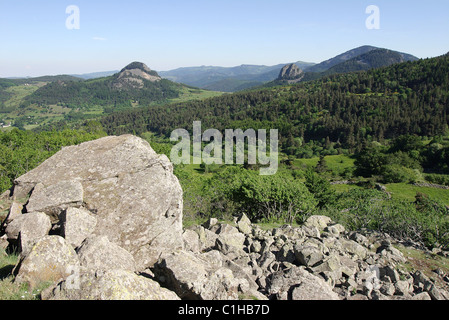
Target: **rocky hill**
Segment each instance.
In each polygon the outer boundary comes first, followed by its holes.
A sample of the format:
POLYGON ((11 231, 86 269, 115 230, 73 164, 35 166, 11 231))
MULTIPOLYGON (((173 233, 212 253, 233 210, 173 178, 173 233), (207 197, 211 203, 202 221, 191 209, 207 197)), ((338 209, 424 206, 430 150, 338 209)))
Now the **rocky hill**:
POLYGON ((151 70, 148 66, 143 63, 139 62, 133 62, 124 68, 117 74, 113 77, 115 78, 112 84, 115 89, 128 89, 126 88, 140 89, 144 88, 144 80, 152 82, 156 82, 162 80, 156 71, 151 70))
POLYGON ((45 281, 53 284, 41 294, 43 299, 95 300, 175 300, 179 299, 200 300, 274 299, 279 300, 398 300, 449 300, 447 266, 448 252, 430 253, 413 247, 411 243, 399 243, 387 235, 365 231, 349 232, 326 216, 310 216, 302 226, 294 227, 288 225, 270 230, 265 230, 254 224, 242 213, 233 223, 220 223, 215 219, 187 229, 182 228, 182 191, 168 159, 155 153, 147 142, 131 135, 116 137, 112 136, 63 149, 34 170, 18 178, 13 189, 1 196, 12 202, 9 214, 1 228, 1 244, 20 251, 20 260, 14 270, 15 282, 28 284, 33 287, 45 281), (429 270, 430 262, 437 259, 445 267, 429 270), (410 251, 427 256, 425 263, 417 264, 417 254, 411 256, 410 251))
POLYGON ((415 57, 402 53, 386 49, 375 49, 363 54, 336 65, 324 72, 325 75, 358 71, 371 70, 369 69, 384 67, 404 62, 410 61, 414 61, 419 60, 415 57))
POLYGON ((304 76, 304 72, 295 64, 288 64, 282 68, 279 75, 277 79, 277 81, 285 81, 290 84, 300 82, 304 76))
POLYGON ((133 62, 114 75, 102 78, 80 81, 63 81, 51 82, 40 87, 31 94, 24 98, 24 106, 34 105, 43 106, 60 104, 68 107, 75 110, 83 105, 85 109, 94 108, 94 106, 131 108, 133 104, 146 105, 157 102, 162 102, 171 99, 178 98, 182 92, 187 87, 161 78, 158 74, 143 63, 139 62, 133 62))
POLYGON ((322 62, 307 69, 307 72, 318 73, 326 71, 338 65, 346 62, 353 59, 359 59, 358 57, 368 54, 372 51, 381 50, 386 50, 397 54, 401 56, 403 61, 398 62, 409 61, 415 61, 419 59, 409 54, 394 51, 380 48, 372 46, 362 46, 348 51, 338 55, 332 58, 322 62))

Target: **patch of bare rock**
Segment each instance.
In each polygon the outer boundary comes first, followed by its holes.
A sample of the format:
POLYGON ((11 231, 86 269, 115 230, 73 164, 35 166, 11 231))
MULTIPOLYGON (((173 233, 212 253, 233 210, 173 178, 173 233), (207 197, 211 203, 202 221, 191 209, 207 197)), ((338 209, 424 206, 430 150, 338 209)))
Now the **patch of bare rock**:
POLYGON ((374 238, 364 232, 349 232, 326 216, 312 216, 300 227, 285 226, 265 231, 242 214, 232 224, 220 223, 215 219, 187 229, 182 229, 182 190, 167 157, 156 154, 147 142, 134 136, 127 135, 118 137, 108 137, 76 146, 65 148, 37 168, 17 179, 10 196, 14 200, 2 231, 2 240, 20 251, 20 260, 15 268, 16 282, 26 283, 32 287, 44 282, 52 284, 42 294, 43 300, 221 300, 255 299, 262 300, 445 300, 449 299, 448 290, 418 271, 408 272, 400 271, 398 266, 406 260, 401 252, 392 245, 392 240, 383 234, 374 238))

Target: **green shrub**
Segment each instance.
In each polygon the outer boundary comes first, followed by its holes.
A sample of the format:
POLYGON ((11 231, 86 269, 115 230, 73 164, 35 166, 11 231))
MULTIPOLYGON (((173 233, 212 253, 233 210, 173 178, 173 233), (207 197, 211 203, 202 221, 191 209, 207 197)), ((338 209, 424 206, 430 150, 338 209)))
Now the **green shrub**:
POLYGON ((425 180, 431 183, 439 184, 442 185, 449 186, 449 175, 437 174, 426 174, 425 176, 425 180))
POLYGON ((230 167, 217 174, 211 179, 210 184, 214 192, 214 203, 219 203, 225 199, 231 203, 225 202, 228 208, 233 205, 234 210, 244 211, 253 220, 258 220, 266 222, 276 222, 291 223, 300 221, 310 213, 315 207, 317 202, 313 196, 302 182, 294 178, 289 172, 283 171, 279 171, 276 175, 270 176, 261 176, 258 171, 247 170, 235 167, 230 167))
POLYGON ((198 221, 205 220, 211 216, 212 208, 211 198, 213 197, 212 190, 206 188, 208 178, 201 174, 195 172, 192 166, 178 165, 174 167, 174 173, 179 180, 183 191, 183 213, 185 221, 198 221))
POLYGON ((417 195, 415 203, 399 200, 389 199, 387 194, 379 191, 373 190, 354 189, 340 195, 333 207, 329 207, 314 213, 327 215, 337 222, 342 224, 349 230, 358 230, 364 228, 381 232, 387 233, 398 239, 408 240, 412 240, 423 244, 430 248, 437 247, 449 248, 449 209, 445 206, 435 201, 433 201, 424 195, 417 195))
POLYGON ((366 148, 359 153, 356 158, 355 165, 356 169, 355 174, 359 176, 370 177, 374 175, 378 175, 382 173, 382 169, 387 163, 387 156, 383 152, 382 148, 377 148, 369 147, 371 148, 366 148))
POLYGON ((420 176, 418 170, 414 169, 407 168, 400 165, 394 164, 386 165, 383 170, 382 174, 384 183, 413 183, 419 180, 420 176))
POLYGON ((336 196, 336 192, 332 189, 329 181, 321 175, 315 172, 311 169, 307 169, 305 176, 306 180, 305 184, 308 189, 314 196, 318 202, 318 206, 321 208, 332 205, 334 201, 336 196))

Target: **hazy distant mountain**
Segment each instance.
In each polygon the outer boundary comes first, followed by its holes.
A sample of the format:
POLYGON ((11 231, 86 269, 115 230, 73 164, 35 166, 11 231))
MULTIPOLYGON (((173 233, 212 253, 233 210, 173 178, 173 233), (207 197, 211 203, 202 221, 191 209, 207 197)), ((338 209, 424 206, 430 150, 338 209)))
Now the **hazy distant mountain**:
POLYGON ((59 75, 53 76, 28 77, 9 77, 5 79, 17 80, 21 80, 24 79, 34 81, 40 81, 49 82, 57 80, 67 81, 74 80, 72 81, 81 80, 86 80, 104 77, 110 76, 119 72, 119 70, 114 70, 116 71, 110 71, 98 72, 82 74, 59 75))
MULTIPOLYGON (((201 66, 180 68, 168 71, 159 71, 157 76, 178 83, 213 91, 234 92, 266 84, 271 82, 277 79, 282 68, 288 64, 279 64, 274 66, 254 65, 242 65, 234 67, 201 66)), ((419 59, 409 54, 408 54, 366 45, 350 50, 330 59, 317 64, 300 61, 293 63, 305 73, 302 81, 312 80, 329 74, 365 70, 407 61, 414 61, 419 59)), ((50 82, 58 80, 67 81, 74 81, 89 80, 99 78, 106 78, 118 74, 120 71, 105 71, 83 74, 79 74, 64 76, 45 77, 35 78, 27 78, 28 81, 32 80, 50 82)))
POLYGON ((73 74, 72 76, 84 79, 86 80, 110 76, 119 72, 119 70, 114 70, 116 71, 110 71, 98 72, 82 74, 73 74))
POLYGON ((305 70, 308 72, 323 72, 335 67, 336 65, 341 65, 337 68, 333 70, 337 72, 346 72, 370 69, 407 61, 416 61, 418 58, 408 54, 372 46, 363 46, 350 50, 330 59, 315 65, 305 70), (378 51, 374 54, 368 54, 373 51, 378 51), (349 71, 342 71, 347 70, 349 71))
MULTIPOLYGON (((206 66, 179 68, 174 70, 159 72, 160 76, 175 82, 181 83, 209 90, 228 92, 235 92, 253 87, 260 86, 273 81, 282 81, 278 79, 279 71, 288 64, 280 64, 272 66, 250 65, 243 65, 229 68, 223 67, 206 66)), ((294 64, 305 73, 302 81, 312 80, 328 74, 365 70, 407 61, 414 61, 419 59, 411 55, 367 45, 350 50, 330 59, 317 64, 299 61, 294 64), (373 51, 377 52, 370 55, 365 55, 373 51)))
MULTIPOLYGON (((299 80, 293 82, 305 81, 309 81, 333 74, 345 73, 370 70, 375 68, 386 67, 395 64, 410 61, 416 61, 420 59, 412 55, 387 49, 379 48, 371 46, 362 46, 348 51, 335 57, 313 66, 305 69, 299 80)), ((286 81, 289 79, 282 79, 281 74, 279 78, 273 81, 264 84, 263 86, 267 87, 291 83, 293 81, 286 81)), ((297 69, 294 73, 298 73, 297 69)), ((288 66, 283 67, 287 68, 288 66)))
POLYGON ((29 104, 46 105, 62 103, 62 104, 71 106, 90 105, 88 106, 98 105, 106 107, 112 106, 126 108, 131 107, 131 100, 142 105, 147 105, 153 102, 165 101, 168 99, 178 98, 186 86, 161 78, 156 71, 150 69, 144 63, 138 62, 133 62, 124 68, 119 72, 107 77, 96 79, 76 81, 62 81, 50 82, 36 91, 26 98, 29 104))
POLYGON ((83 81, 83 78, 72 75, 46 75, 48 76, 32 77, 12 77, 4 78, 12 81, 17 84, 31 83, 36 82, 44 82, 65 81, 83 81))
MULTIPOLYGON (((277 78, 281 69, 286 65, 284 63, 272 66, 254 65, 243 65, 235 67, 225 67, 205 66, 180 68, 168 71, 160 71, 159 74, 164 78, 177 82, 205 89, 228 92, 232 92, 241 90, 268 82, 277 78)), ((314 65, 313 63, 302 62, 300 61, 295 63, 299 68, 304 69, 314 65)))

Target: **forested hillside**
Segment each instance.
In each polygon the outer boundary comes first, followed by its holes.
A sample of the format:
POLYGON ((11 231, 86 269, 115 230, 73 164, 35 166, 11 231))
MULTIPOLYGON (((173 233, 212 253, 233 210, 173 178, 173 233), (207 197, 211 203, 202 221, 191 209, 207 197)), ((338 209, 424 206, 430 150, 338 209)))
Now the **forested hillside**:
POLYGON ((193 121, 201 120, 204 128, 214 128, 222 130, 227 128, 280 129, 282 151, 298 156, 312 155, 327 149, 332 153, 344 151, 360 151, 367 142, 375 141, 382 142, 386 139, 392 139, 406 134, 424 136, 435 136, 448 131, 449 115, 449 56, 445 56, 413 62, 407 62, 364 72, 333 75, 314 81, 288 86, 282 86, 239 93, 205 100, 151 107, 112 114, 102 119, 102 124, 109 134, 154 132, 169 136, 172 130, 179 128, 191 129, 193 121))
POLYGON ((65 75, 23 79, 0 79, 0 123, 10 125, 22 129, 28 129, 43 128, 58 122, 78 122, 96 118, 115 111, 157 104, 164 104, 221 95, 221 93, 202 90, 162 79, 156 72, 140 62, 133 62, 114 75, 106 77, 87 80, 65 75))
POLYGON ((28 104, 48 105, 61 103, 77 107, 86 107, 96 105, 101 106, 126 107, 131 107, 131 101, 137 101, 141 104, 146 105, 156 101, 162 101, 166 99, 175 98, 179 97, 181 85, 179 85, 167 80, 163 80, 156 82, 151 82, 144 79, 144 89, 138 88, 126 90, 114 90, 113 83, 116 79, 115 75, 110 77, 97 79, 80 82, 73 82, 75 81, 65 82, 60 81, 50 83, 36 91, 26 99, 25 106, 28 104))

